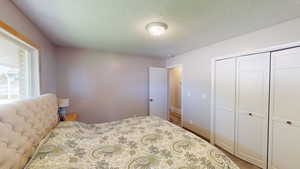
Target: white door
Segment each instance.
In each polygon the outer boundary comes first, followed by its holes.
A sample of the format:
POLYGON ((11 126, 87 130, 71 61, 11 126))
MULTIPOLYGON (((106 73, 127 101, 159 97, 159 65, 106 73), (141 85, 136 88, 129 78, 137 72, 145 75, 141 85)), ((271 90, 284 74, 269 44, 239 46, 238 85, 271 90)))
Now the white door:
POLYGON ((149 109, 150 115, 153 115, 158 116, 164 119, 167 119, 167 69, 163 68, 156 68, 152 67, 150 68, 149 69, 149 109))
POLYGON ((236 106, 236 146, 235 152, 237 156, 262 168, 266 168, 267 160, 267 143, 268 121, 268 110, 269 88, 269 75, 270 57, 270 53, 261 53, 263 54, 258 54, 240 57, 237 58, 237 86, 236 93, 237 91, 236 106))
POLYGON ((269 157, 269 169, 300 169, 300 100, 299 102, 300 95, 300 47, 291 49, 275 52, 272 53, 272 71, 271 84, 270 127, 270 140, 269 144, 270 148, 269 157))
POLYGON ((215 106, 214 111, 215 109, 214 130, 215 128, 214 134, 214 138, 215 144, 228 151, 229 152, 234 153, 235 119, 235 76, 236 59, 225 59, 216 61, 215 66, 215 106))

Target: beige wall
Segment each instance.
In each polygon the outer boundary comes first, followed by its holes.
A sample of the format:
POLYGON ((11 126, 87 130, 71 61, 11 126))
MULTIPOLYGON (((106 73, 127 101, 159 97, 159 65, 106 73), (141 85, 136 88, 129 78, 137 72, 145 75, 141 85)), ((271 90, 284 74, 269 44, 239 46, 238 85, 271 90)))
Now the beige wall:
POLYGON ((154 59, 150 57, 143 57, 122 55, 100 52, 94 50, 67 48, 58 48, 57 51, 57 92, 58 96, 70 98, 70 106, 69 111, 74 111, 79 113, 79 120, 86 122, 103 122, 117 120, 137 115, 144 115, 148 114, 148 69, 150 66, 159 67, 164 66, 165 62, 159 59, 154 59))
MULTIPOLYGON (((170 103, 169 108, 181 109, 181 68, 179 67, 175 67, 177 68, 173 68, 169 69, 169 93, 170 103)), ((174 111, 173 109, 172 111, 174 111)))
POLYGON ((56 91, 56 59, 54 55, 54 47, 36 27, 20 12, 10 0, 0 0, 0 20, 1 20, 16 30, 24 35, 31 40, 40 47, 41 72, 41 93, 46 93, 50 92, 55 93, 56 91))
POLYGON ((192 51, 172 58, 167 61, 167 65, 182 64, 183 66, 183 102, 182 104, 184 121, 192 123, 202 131, 202 135, 207 136, 209 135, 210 125, 210 103, 211 81, 211 58, 233 54, 241 52, 283 44, 300 41, 300 19, 297 19, 286 22, 264 29, 258 31, 234 38, 209 46, 192 51))

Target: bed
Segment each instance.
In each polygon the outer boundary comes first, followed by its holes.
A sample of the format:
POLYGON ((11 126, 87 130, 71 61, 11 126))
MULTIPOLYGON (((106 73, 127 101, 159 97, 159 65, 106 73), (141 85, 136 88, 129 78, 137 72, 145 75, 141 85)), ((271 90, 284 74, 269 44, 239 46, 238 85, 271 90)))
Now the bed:
MULTIPOLYGON (((38 117, 40 122, 44 123, 35 129, 43 129, 31 141, 29 145, 25 145, 26 148, 10 145, 9 141, 14 140, 5 140, 1 133, 0 140, 1 145, 0 164, 0 169, 17 169, 25 167, 27 169, 239 169, 229 158, 216 148, 197 136, 158 117, 150 116, 131 118, 112 122, 96 124, 87 124, 79 122, 62 122, 58 123, 56 115, 52 111, 58 109, 54 104, 55 100, 55 95, 47 95, 32 101, 40 104, 34 103, 35 107, 43 106, 42 110, 47 112, 38 117), (6 155, 1 153, 10 150, 14 150, 15 156, 6 155), (52 106, 53 110, 47 111, 52 106), (17 154, 17 149, 22 152, 17 154), (45 117, 46 113, 52 113, 45 117), (44 118, 49 120, 43 121, 44 118), (44 99, 40 102, 39 99, 44 99)), ((2 109, 0 107, 0 114, 1 124, 10 124, 9 130, 17 133, 21 133, 29 135, 26 130, 19 129, 5 116, 1 115, 2 109)), ((17 123, 23 125, 25 117, 17 123)), ((23 108, 32 107, 22 103, 23 108)), ((19 116, 26 114, 18 112, 19 116)), ((35 110, 36 115, 41 113, 35 110)), ((0 124, 0 133, 3 127, 0 124)), ((35 130, 30 132, 34 135, 35 130)), ((31 122, 33 127, 35 122, 31 122)))

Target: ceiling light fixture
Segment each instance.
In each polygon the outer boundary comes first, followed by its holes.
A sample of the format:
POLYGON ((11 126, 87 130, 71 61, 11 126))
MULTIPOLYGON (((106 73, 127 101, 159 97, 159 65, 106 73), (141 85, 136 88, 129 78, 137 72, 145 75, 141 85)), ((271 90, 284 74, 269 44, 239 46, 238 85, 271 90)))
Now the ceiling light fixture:
POLYGON ((165 33, 168 28, 168 25, 166 23, 158 22, 154 22, 150 23, 146 25, 146 29, 151 35, 156 36, 160 36, 165 33))

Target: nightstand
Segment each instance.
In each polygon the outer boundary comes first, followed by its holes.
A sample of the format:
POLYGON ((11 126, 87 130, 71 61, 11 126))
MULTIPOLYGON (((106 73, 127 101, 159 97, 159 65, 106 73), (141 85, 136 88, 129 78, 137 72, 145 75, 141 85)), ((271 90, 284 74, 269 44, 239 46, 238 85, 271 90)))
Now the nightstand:
POLYGON ((69 113, 64 116, 64 121, 76 121, 78 116, 78 114, 73 112, 74 113, 69 113))

